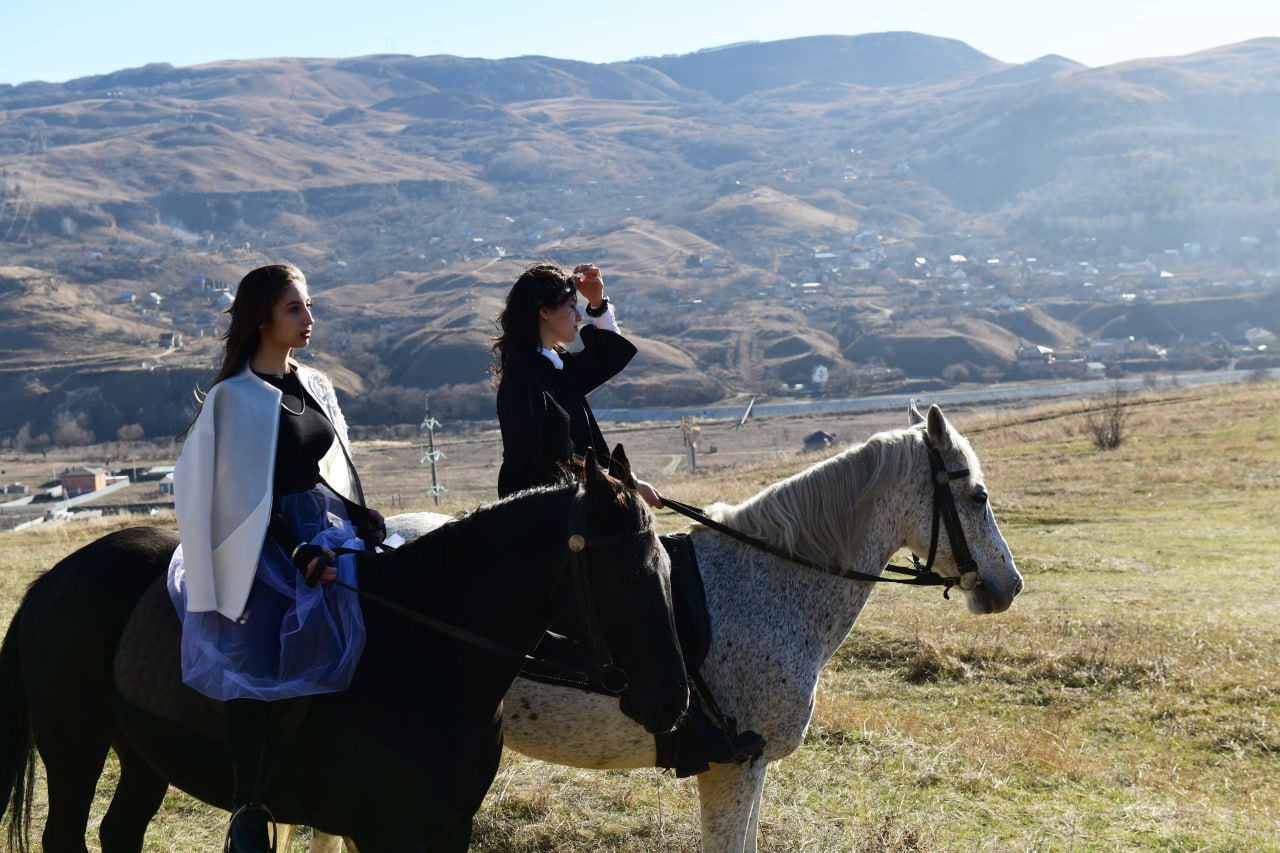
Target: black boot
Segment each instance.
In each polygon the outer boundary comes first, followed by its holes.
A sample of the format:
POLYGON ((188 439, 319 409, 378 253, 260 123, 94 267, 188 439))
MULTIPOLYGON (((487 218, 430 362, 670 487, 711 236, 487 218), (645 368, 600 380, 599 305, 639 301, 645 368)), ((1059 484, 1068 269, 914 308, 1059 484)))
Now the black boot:
POLYGON ((226 717, 234 774, 231 817, 225 847, 226 853, 276 853, 276 835, 273 816, 263 801, 274 766, 275 754, 274 720, 270 703, 249 699, 237 699, 226 702, 226 717))
POLYGON ((722 726, 713 719, 695 693, 686 719, 675 735, 675 746, 673 760, 659 764, 673 767, 678 778, 682 778, 708 771, 710 763, 743 763, 759 756, 765 747, 765 738, 754 731, 737 732, 735 720, 726 717, 722 726))

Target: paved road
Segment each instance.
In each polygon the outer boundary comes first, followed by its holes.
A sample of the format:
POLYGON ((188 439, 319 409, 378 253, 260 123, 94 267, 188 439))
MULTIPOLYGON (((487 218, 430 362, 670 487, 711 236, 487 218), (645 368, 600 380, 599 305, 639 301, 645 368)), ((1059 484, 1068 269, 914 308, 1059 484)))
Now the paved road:
MULTIPOLYGON (((1069 397, 1094 398, 1109 393, 1117 383, 1125 390, 1137 390, 1149 386, 1153 380, 1150 374, 1142 376, 1082 381, 1039 383, 1021 383, 960 390, 930 392, 917 397, 918 404, 978 403, 1005 400, 1027 400, 1069 397)), ((853 413, 905 408, 909 397, 903 393, 859 398, 802 400, 771 403, 756 402, 751 416, 828 413, 832 412, 853 413)), ((705 419, 740 418, 745 410, 745 405, 674 408, 595 409, 597 420, 623 423, 672 420, 691 415, 705 419)), ((1156 385, 1185 387, 1205 384, 1238 383, 1256 375, 1257 371, 1227 371, 1169 374, 1155 379, 1156 385)), ((1280 378, 1280 368, 1267 371, 1271 378, 1280 378)))
POLYGON ((25 514, 42 513, 54 513, 84 504, 90 503, 110 494, 128 487, 131 483, 127 480, 111 484, 98 491, 85 493, 69 499, 45 502, 33 502, 31 496, 0 505, 0 514, 11 513, 25 514))

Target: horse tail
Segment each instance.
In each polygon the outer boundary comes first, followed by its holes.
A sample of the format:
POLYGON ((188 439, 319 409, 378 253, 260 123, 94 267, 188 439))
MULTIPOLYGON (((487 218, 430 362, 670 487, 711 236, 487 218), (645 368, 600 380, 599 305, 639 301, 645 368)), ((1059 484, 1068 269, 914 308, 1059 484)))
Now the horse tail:
POLYGON ((29 839, 35 782, 35 756, 29 711, 20 663, 19 622, 21 614, 20 609, 10 624, 0 652, 0 694, 7 698, 0 703, 0 824, 8 814, 8 849, 17 853, 28 853, 31 849, 29 839))

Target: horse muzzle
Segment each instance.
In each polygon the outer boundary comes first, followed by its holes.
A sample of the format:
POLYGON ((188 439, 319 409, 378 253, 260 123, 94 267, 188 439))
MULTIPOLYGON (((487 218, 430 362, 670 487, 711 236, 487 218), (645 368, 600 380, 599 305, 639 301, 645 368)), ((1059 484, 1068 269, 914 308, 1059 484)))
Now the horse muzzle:
POLYGON ((1001 613, 1010 608, 1014 600, 1026 587, 1021 575, 1014 569, 1012 577, 1007 579, 1005 583, 1000 584, 982 580, 971 589, 964 591, 968 608, 972 613, 983 615, 1001 613))

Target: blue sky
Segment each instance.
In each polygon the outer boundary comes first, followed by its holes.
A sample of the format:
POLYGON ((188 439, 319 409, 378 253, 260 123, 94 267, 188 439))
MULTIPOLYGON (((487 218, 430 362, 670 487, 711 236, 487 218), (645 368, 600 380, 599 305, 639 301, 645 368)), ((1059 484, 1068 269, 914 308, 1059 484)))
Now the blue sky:
POLYGON ((1052 52, 1095 66, 1136 58, 1182 54, 1263 36, 1280 37, 1279 0, 877 0, 645 0, 639 3, 573 0, 360 0, 341 4, 295 0, 223 0, 199 4, 157 0, 6 0, 1 18, 7 36, 0 58, 0 84, 40 80, 56 82, 160 61, 183 66, 220 60, 287 56, 342 57, 376 53, 447 54, 493 58, 535 54, 597 62, 690 51, 741 41, 906 30, 959 39, 999 60, 1021 63, 1052 52))

